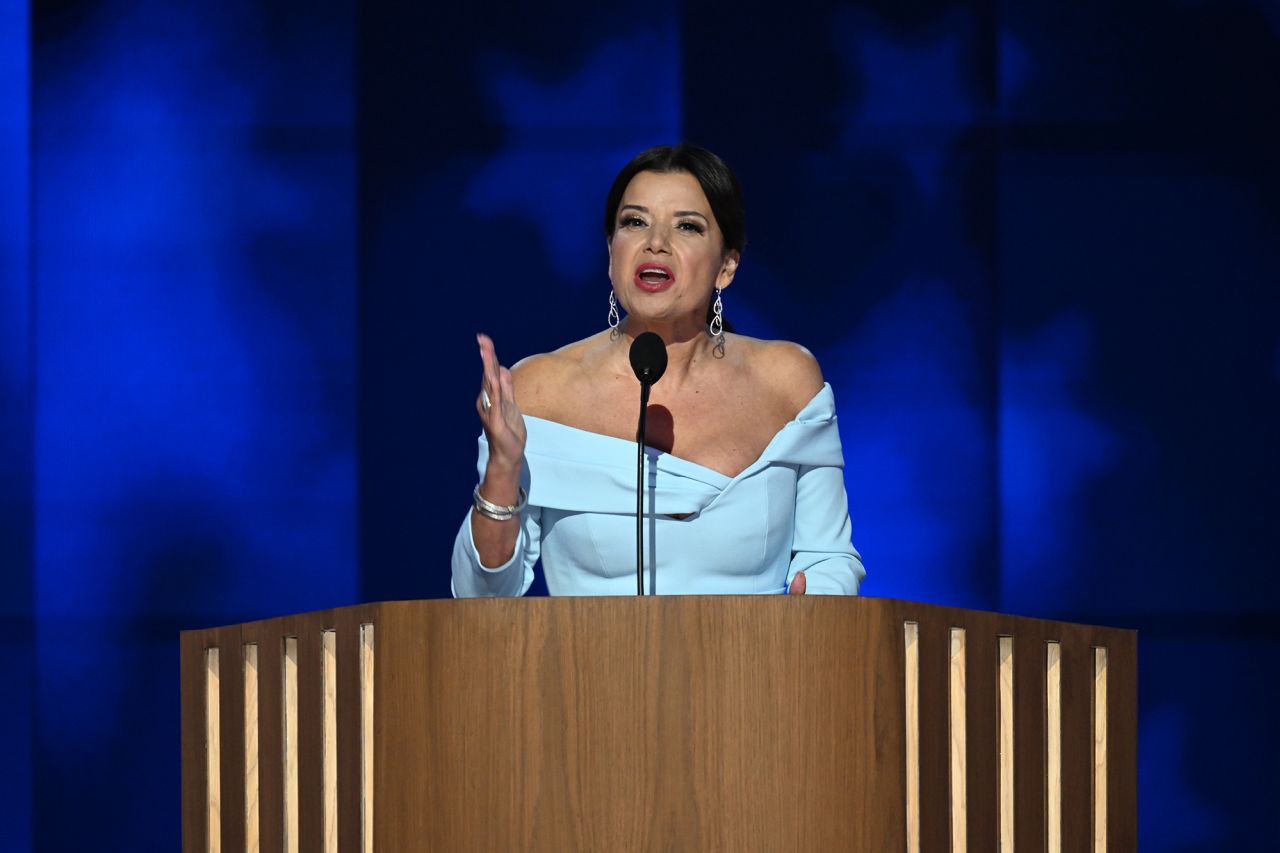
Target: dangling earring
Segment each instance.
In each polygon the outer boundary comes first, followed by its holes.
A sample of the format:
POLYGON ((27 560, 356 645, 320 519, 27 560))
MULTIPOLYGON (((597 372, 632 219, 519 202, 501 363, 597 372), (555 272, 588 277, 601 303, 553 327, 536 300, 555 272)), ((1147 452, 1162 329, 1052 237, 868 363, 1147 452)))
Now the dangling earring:
POLYGON ((620 317, 614 293, 611 289, 609 296, 609 308, 607 322, 608 327, 616 333, 620 323, 620 317))
POLYGON ((709 334, 716 341, 716 349, 723 352, 725 340, 723 328, 723 306, 721 298, 721 288, 715 288, 715 298, 712 308, 712 317, 708 327, 709 334))

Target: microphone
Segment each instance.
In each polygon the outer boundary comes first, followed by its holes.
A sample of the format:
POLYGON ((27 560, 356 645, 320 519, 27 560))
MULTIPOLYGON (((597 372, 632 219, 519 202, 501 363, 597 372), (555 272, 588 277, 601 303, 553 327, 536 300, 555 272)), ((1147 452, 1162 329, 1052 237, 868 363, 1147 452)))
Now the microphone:
POLYGON ((669 362, 664 342, 660 336, 652 332, 644 332, 635 338, 630 348, 629 358, 634 373, 644 389, 654 384, 662 377, 669 362))
POLYGON ((644 457, 646 419, 650 388, 664 375, 668 362, 665 344, 660 336, 652 332, 644 332, 635 338, 630 348, 629 357, 632 368, 641 385, 641 395, 637 439, 638 450, 637 465, 637 513, 636 517, 637 555, 637 594, 643 597, 643 525, 644 457))

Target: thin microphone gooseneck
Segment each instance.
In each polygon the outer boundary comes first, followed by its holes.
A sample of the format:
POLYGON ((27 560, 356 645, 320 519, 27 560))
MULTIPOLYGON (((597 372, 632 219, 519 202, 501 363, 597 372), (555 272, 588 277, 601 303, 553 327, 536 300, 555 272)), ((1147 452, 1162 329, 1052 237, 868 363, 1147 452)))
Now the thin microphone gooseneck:
POLYGON ((645 438, 647 408, 651 386, 661 378, 667 366, 668 360, 665 344, 658 334, 651 332, 644 332, 635 338, 630 348, 629 355, 631 366, 641 385, 641 395, 637 439, 638 450, 637 465, 637 512, 636 516, 637 544, 637 594, 643 597, 643 513, 645 438))

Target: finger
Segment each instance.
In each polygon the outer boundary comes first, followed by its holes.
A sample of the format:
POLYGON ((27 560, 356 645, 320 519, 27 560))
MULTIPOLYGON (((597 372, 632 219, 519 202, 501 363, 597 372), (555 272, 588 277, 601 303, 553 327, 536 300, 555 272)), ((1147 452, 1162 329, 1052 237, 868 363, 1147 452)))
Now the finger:
POLYGON ((483 333, 478 333, 477 338, 483 365, 483 380, 490 390, 496 389, 498 385, 498 372, 499 364, 496 352, 496 348, 491 338, 483 333))
POLYGON ((499 367, 499 386, 504 404, 509 404, 513 407, 516 406, 516 401, 513 378, 509 369, 505 367, 499 367))
POLYGON ((477 335, 477 339, 480 355, 482 362, 482 381, 488 383, 492 374, 494 361, 494 350, 491 342, 485 335, 477 335))
POLYGON ((805 594, 807 584, 805 575, 802 570, 801 572, 797 572, 791 583, 788 594, 795 595, 801 595, 805 594))

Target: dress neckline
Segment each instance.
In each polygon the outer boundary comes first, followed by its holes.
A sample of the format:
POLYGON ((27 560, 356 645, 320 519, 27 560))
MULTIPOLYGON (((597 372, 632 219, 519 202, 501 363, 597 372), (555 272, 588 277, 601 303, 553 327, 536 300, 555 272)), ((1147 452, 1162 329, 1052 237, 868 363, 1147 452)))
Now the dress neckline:
MULTIPOLYGON (((795 416, 778 430, 755 459, 735 475, 731 476, 695 461, 646 445, 645 450, 647 457, 679 467, 687 467, 702 473, 702 479, 706 480, 707 473, 720 480, 719 486, 726 485, 744 476, 768 459, 770 451, 787 430, 802 423, 804 416, 823 402, 824 395, 829 398, 832 392, 830 384, 825 382, 823 386, 801 409, 795 416)), ((565 430, 593 440, 625 445, 633 449, 636 441, 607 434, 584 429, 559 422, 531 415, 524 415, 525 421, 535 421, 547 428, 565 430)), ((833 400, 827 407, 834 411, 833 400)))

